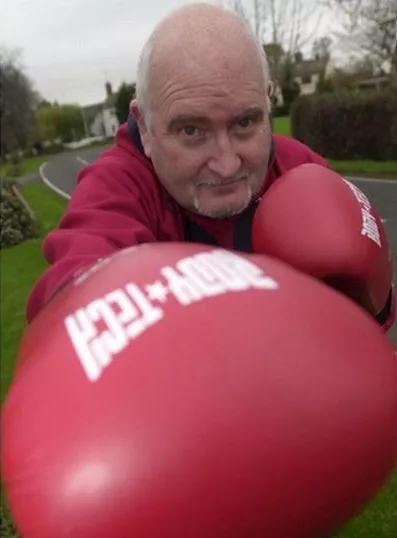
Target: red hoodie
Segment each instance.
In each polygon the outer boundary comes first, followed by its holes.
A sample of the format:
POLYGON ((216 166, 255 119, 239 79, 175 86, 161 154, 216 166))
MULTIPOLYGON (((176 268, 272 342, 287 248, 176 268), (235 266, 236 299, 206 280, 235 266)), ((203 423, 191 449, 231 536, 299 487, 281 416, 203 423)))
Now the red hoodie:
MULTIPOLYGON (((36 283, 28 300, 26 314, 29 323, 56 291, 72 278, 76 272, 91 265, 99 258, 105 257, 120 249, 147 242, 180 241, 195 241, 189 229, 198 225, 202 233, 196 241, 214 243, 229 249, 236 248, 234 237, 236 223, 241 216, 223 220, 214 220, 189 213, 174 202, 159 183, 151 163, 143 153, 135 126, 130 122, 122 125, 117 133, 114 145, 108 150, 104 151, 96 161, 82 169, 78 177, 77 184, 65 213, 57 229, 50 232, 44 242, 44 255, 50 266, 36 283)), ((325 160, 304 145, 288 137, 273 135, 273 152, 262 193, 283 173, 303 163, 312 162, 327 166, 325 160)))

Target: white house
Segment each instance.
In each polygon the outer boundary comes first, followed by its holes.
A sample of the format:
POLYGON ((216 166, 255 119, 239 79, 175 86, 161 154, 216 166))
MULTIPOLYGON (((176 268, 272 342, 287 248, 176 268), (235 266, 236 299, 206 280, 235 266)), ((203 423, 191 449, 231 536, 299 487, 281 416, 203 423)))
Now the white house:
POLYGON ((316 87, 320 79, 322 73, 326 78, 331 73, 334 67, 330 59, 320 58, 309 60, 304 60, 296 64, 295 65, 295 79, 299 84, 301 88, 301 95, 310 95, 316 91, 316 87))
MULTIPOLYGON (((314 58, 316 59, 302 60, 294 63, 293 70, 294 68, 294 78, 300 87, 300 95, 308 95, 313 94, 316 90, 317 83, 318 83, 322 73, 327 77, 334 69, 334 65, 330 59, 320 58, 314 58)), ((283 104, 281 89, 277 86, 276 94, 277 98, 277 102, 279 105, 283 104)))
POLYGON ((119 126, 115 108, 116 95, 112 91, 112 86, 108 81, 105 86, 107 96, 104 102, 83 107, 83 114, 86 125, 86 130, 90 136, 109 138, 114 136, 119 126))

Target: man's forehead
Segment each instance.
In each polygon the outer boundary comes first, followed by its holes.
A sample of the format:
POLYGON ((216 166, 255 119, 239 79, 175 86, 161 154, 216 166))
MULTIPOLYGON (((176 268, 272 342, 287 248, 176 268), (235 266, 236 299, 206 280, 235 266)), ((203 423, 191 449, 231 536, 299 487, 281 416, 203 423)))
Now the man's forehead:
POLYGON ((263 79, 263 62, 251 43, 240 44, 237 38, 233 42, 211 43, 202 40, 193 48, 191 42, 176 44, 172 46, 165 44, 163 48, 157 47, 152 59, 151 70, 151 84, 156 92, 163 93, 162 89, 173 83, 183 89, 194 88, 197 96, 208 91, 219 93, 223 92, 229 96, 235 86, 239 90, 253 86, 262 86, 266 83, 263 79))

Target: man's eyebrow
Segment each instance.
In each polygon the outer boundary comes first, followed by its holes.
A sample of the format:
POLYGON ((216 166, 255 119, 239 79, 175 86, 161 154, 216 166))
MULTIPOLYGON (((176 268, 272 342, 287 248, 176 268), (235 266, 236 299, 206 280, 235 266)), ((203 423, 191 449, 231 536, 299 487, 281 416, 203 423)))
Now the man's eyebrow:
POLYGON ((191 114, 179 114, 171 119, 168 125, 168 130, 171 130, 181 125, 192 124, 190 123, 197 124, 208 124, 210 120, 204 116, 195 115, 191 114))
POLYGON ((264 109, 258 106, 257 106, 246 109, 243 113, 242 113, 237 116, 234 121, 238 121, 247 117, 252 117, 258 119, 262 119, 264 116, 264 109))
MULTIPOLYGON (((189 114, 179 114, 171 119, 167 127, 169 131, 170 131, 182 125, 193 124, 198 124, 205 125, 209 124, 211 120, 207 117, 199 115, 189 114)), ((264 116, 264 109, 258 106, 247 108, 244 112, 233 118, 232 123, 237 122, 247 117, 253 117, 261 120, 264 116)))

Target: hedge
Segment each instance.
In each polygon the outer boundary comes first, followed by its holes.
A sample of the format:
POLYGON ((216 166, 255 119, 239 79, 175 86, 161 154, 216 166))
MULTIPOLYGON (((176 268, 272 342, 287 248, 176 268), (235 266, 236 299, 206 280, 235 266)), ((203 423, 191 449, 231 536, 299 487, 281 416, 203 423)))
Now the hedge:
POLYGON ((388 90, 378 91, 361 91, 306 95, 300 97, 292 104, 290 112, 292 136, 310 147, 315 151, 329 158, 346 159, 397 160, 397 88, 388 90))
POLYGON ((20 196, 14 181, 3 179, 1 185, 0 220, 0 247, 5 248, 17 245, 30 238, 38 237, 39 233, 39 227, 36 219, 27 206, 24 205, 23 200, 20 196))

